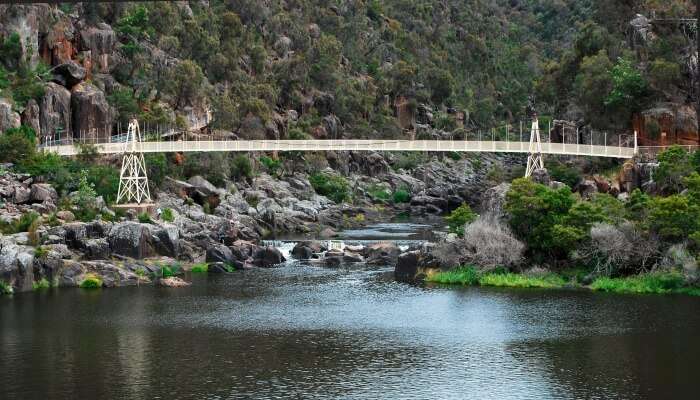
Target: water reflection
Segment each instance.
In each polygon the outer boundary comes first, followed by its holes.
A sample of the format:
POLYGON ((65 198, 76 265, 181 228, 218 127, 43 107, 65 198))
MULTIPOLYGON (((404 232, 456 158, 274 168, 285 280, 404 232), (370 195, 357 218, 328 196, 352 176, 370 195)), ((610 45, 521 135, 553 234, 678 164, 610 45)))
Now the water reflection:
POLYGON ((394 283, 389 269, 377 268, 325 269, 298 265, 278 269, 245 271, 223 276, 200 277, 191 288, 179 289, 144 287, 89 292, 76 290, 24 295, 0 299, 0 381, 4 398, 207 398, 400 399, 606 398, 690 397, 694 392, 693 362, 700 356, 698 299, 682 297, 637 297, 600 295, 586 292, 424 288, 394 283))

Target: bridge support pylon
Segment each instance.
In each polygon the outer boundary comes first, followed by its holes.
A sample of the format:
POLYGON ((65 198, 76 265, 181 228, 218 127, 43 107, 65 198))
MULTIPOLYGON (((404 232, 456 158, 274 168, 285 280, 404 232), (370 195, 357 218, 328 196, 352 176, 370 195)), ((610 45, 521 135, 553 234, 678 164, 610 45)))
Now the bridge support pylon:
POLYGON ((140 204, 143 202, 151 202, 151 198, 149 188, 144 156, 139 150, 138 144, 141 140, 140 129, 136 119, 129 122, 127 135, 124 147, 124 151, 120 176, 120 181, 117 199, 117 204, 132 203, 140 204))
POLYGON ((525 175, 526 178, 530 177, 537 170, 546 168, 544 166, 542 151, 541 140, 538 119, 536 115, 533 118, 530 137, 527 165, 525 175))

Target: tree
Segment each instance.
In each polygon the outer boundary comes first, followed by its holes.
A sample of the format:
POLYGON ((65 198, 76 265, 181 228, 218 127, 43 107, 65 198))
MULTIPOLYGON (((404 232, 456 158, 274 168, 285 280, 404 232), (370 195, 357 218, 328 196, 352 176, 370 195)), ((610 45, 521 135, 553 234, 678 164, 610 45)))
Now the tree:
POLYGON ((202 95, 203 86, 205 79, 201 67, 191 60, 184 60, 172 69, 169 79, 169 83, 167 87, 167 92, 174 97, 174 104, 176 109, 192 103, 197 98, 202 95))
POLYGON ((652 62, 649 68, 649 76, 652 84, 659 90, 669 90, 681 80, 681 69, 679 64, 660 59, 652 62))
POLYGON ((633 111, 638 111, 640 105, 647 92, 647 83, 640 73, 632 64, 631 60, 624 58, 619 58, 616 64, 609 72, 612 82, 612 89, 605 99, 605 105, 611 107, 633 111))
POLYGON ((573 231, 561 225, 575 201, 570 189, 566 187, 555 190, 525 178, 520 178, 513 181, 511 188, 506 195, 505 209, 511 217, 509 221, 514 233, 528 245, 530 251, 542 255, 546 254, 565 255, 571 250, 570 246, 576 241, 571 238, 582 233, 573 231))
POLYGON ((650 228, 662 238, 670 242, 686 240, 692 234, 700 229, 700 207, 697 203, 693 203, 689 197, 680 195, 674 195, 667 197, 658 197, 653 199, 650 204, 649 220, 650 228))
POLYGON ((575 79, 574 90, 579 101, 586 111, 586 116, 592 121, 599 125, 604 121, 602 116, 606 114, 605 105, 603 101, 609 94, 612 89, 613 85, 612 79, 608 71, 612 68, 612 64, 606 52, 601 50, 598 54, 584 58, 581 63, 579 72, 575 79))
POLYGON ((688 152, 679 146, 675 145, 665 150, 658 155, 659 166, 654 173, 654 179, 657 183, 660 189, 669 193, 680 193, 683 189, 683 179, 694 171, 688 152))

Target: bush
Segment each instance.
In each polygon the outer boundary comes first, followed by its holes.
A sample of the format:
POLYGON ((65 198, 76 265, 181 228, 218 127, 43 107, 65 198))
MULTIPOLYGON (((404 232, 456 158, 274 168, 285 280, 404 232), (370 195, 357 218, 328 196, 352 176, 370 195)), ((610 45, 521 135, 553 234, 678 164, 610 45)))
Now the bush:
POLYGON ((370 186, 367 190, 368 195, 374 200, 385 201, 385 202, 390 200, 392 196, 390 190, 385 187, 381 185, 375 185, 370 186))
POLYGON ((46 278, 42 278, 38 281, 36 281, 32 283, 33 290, 42 290, 50 288, 50 284, 48 280, 46 278))
POLYGON ((627 270, 644 269, 654 264, 658 257, 658 246, 657 242, 640 231, 631 223, 624 223, 618 227, 605 223, 598 223, 593 225, 590 231, 591 241, 576 254, 576 258, 581 260, 590 266, 596 274, 608 276, 627 270))
POLYGON ((48 254, 49 251, 45 248, 41 246, 37 246, 39 247, 36 247, 34 253, 34 257, 37 259, 41 259, 45 258, 48 254))
POLYGON ((14 290, 12 286, 8 283, 0 280, 0 295, 9 295, 13 294, 14 290))
POLYGON ((468 204, 464 203, 459 207, 451 212, 449 216, 445 217, 447 223, 449 231, 463 237, 465 225, 474 221, 478 216, 473 212, 468 204))
POLYGON ((252 165, 248 157, 244 155, 236 155, 231 164, 231 169, 230 174, 231 178, 235 179, 239 179, 244 178, 248 179, 252 178, 252 165))
POLYGON ((508 228, 502 225, 498 219, 492 215, 479 216, 474 222, 467 225, 464 229, 464 244, 466 247, 466 258, 469 263, 487 269, 493 269, 500 266, 505 267, 510 267, 518 265, 522 260, 525 249, 525 245, 514 237, 508 228))
POLYGON ((397 190, 396 190, 393 196, 393 202, 397 204, 410 202, 411 196, 409 192, 405 189, 399 189, 397 190))
POLYGON ((149 224, 153 222, 150 216, 147 212, 143 212, 137 215, 137 217, 139 222, 143 224, 149 224))
POLYGON ((0 162, 7 163, 9 162, 14 163, 20 166, 32 157, 35 153, 35 145, 34 141, 22 134, 8 132, 6 134, 0 135, 0 162))
POLYGON ((575 168, 570 167, 564 164, 558 163, 554 164, 550 164, 548 167, 549 172, 552 179, 566 184, 570 187, 574 187, 580 182, 582 178, 580 172, 575 168))
POLYGON ((161 219, 164 221, 169 222, 173 222, 174 220, 174 215, 172 209, 168 208, 163 208, 162 210, 161 219))
POLYGON ((309 180, 315 191, 319 194, 327 197, 337 203, 341 203, 349 198, 349 186, 347 181, 344 177, 336 175, 332 175, 324 173, 316 173, 310 176, 309 180))
POLYGON ((165 278, 172 277, 178 274, 179 273, 181 268, 179 264, 176 264, 178 263, 170 265, 162 266, 159 270, 158 274, 161 278, 165 278))
POLYGON ((79 285, 80 288, 87 289, 95 289, 100 288, 104 285, 103 284, 102 280, 97 276, 93 274, 88 274, 85 278, 79 285))
POLYGON ((208 271, 208 264, 204 263, 199 263, 201 264, 196 264, 192 266, 191 272, 194 273, 207 273, 208 271))
POLYGON ((261 156, 259 160, 269 173, 274 176, 278 175, 279 172, 282 166, 281 160, 265 156, 261 156))
POLYGON ((654 179, 661 189, 669 193, 679 193, 684 189, 683 178, 689 175, 693 172, 693 167, 688 152, 678 145, 673 145, 658 155, 659 166, 654 173, 654 179))

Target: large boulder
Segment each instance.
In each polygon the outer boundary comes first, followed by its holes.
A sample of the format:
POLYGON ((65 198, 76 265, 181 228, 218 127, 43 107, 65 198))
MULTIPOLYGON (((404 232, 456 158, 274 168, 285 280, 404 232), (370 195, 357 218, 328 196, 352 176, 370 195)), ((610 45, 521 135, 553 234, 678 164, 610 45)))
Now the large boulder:
POLYGON ((395 269, 395 280, 406 282, 411 282, 415 280, 421 263, 422 255, 421 251, 411 251, 402 254, 398 257, 395 269))
POLYGON ((108 241, 103 238, 98 239, 88 239, 83 242, 83 248, 82 250, 85 255, 85 257, 91 260, 104 260, 109 258, 110 254, 110 246, 108 241))
POLYGON ((155 253, 150 240, 151 236, 148 227, 144 224, 133 222, 123 222, 114 225, 110 231, 107 238, 113 253, 118 255, 140 259, 152 256, 155 253))
POLYGON ((504 207, 506 200, 506 196, 511 186, 509 183, 502 183, 485 191, 483 195, 480 208, 482 213, 491 213, 497 216, 501 217, 505 216, 504 207))
POLYGON ((50 136, 63 139, 67 138, 72 131, 71 100, 71 93, 65 88, 55 83, 51 82, 46 85, 44 95, 39 103, 40 115, 39 119, 42 137, 50 136))
POLYGON ((21 119, 19 114, 13 110, 12 104, 8 99, 0 98, 0 134, 4 133, 6 130, 19 127, 21 124, 21 119))
POLYGON ((85 79, 87 74, 85 68, 72 60, 56 66, 53 70, 54 74, 53 81, 62 85, 63 86, 70 88, 76 85, 85 79))
POLYGON ((227 246, 223 245, 213 245, 215 246, 208 247, 206 251, 206 256, 205 261, 208 263, 219 263, 230 264, 233 262, 234 258, 232 251, 227 246))
POLYGON ((159 255, 176 258, 180 255, 180 240, 179 229, 175 226, 171 225, 167 225, 155 228, 151 228, 151 240, 154 249, 159 255))
POLYGON ((36 183, 31 186, 30 193, 30 201, 35 202, 43 203, 49 201, 56 203, 58 199, 58 195, 55 189, 51 185, 42 183, 36 183))
POLYGON ((296 244, 291 252, 291 256, 296 259, 302 260, 306 260, 314 258, 318 258, 318 254, 323 252, 327 250, 327 247, 322 243, 318 241, 304 241, 296 244))
POLYGON ((114 111, 107 101, 104 93, 91 83, 84 82, 77 85, 72 89, 71 99, 73 136, 78 137, 92 139, 110 139, 112 132, 112 125, 115 115, 114 111))
POLYGON ((268 246, 257 249, 253 255, 253 260, 255 265, 259 267, 271 267, 282 263, 287 260, 285 258, 278 249, 271 246, 268 246))
POLYGON ((374 265, 395 265, 396 262, 401 251, 394 243, 386 242, 380 242, 367 246, 363 251, 363 255, 367 261, 367 264, 374 265))
POLYGON ((7 239, 2 238, 0 242, 0 280, 10 284, 16 291, 27 291, 32 289, 34 256, 34 249, 30 247, 18 245, 7 239))

